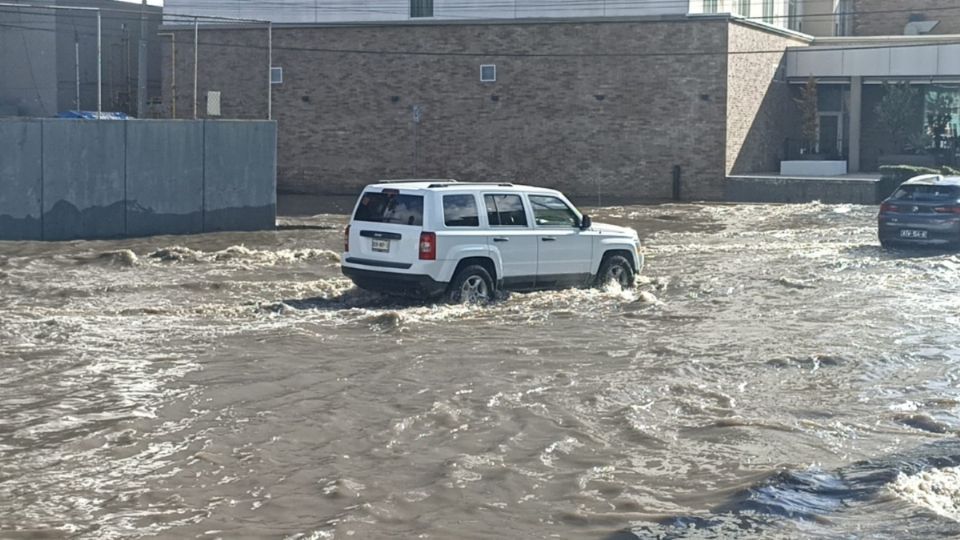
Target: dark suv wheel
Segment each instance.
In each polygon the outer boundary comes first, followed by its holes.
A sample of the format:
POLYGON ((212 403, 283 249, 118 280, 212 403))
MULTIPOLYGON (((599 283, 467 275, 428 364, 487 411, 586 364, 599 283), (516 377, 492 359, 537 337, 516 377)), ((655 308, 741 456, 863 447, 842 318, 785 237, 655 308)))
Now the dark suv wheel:
POLYGON ((493 281, 488 271, 480 265, 468 265, 461 269, 454 277, 449 286, 447 295, 450 302, 458 304, 485 304, 493 300, 495 291, 493 281))
POLYGON ((632 288, 635 283, 635 275, 632 267, 627 259, 620 255, 613 255, 605 258, 601 264, 597 277, 596 286, 603 287, 611 282, 615 281, 623 288, 632 288))

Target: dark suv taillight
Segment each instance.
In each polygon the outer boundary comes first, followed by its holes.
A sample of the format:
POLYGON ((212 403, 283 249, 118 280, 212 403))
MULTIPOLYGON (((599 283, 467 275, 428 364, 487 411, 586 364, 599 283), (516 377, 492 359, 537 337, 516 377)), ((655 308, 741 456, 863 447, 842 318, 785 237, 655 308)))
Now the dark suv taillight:
POLYGON ((898 206, 890 203, 883 203, 880 208, 880 213, 887 212, 898 212, 898 206))
POLYGON ((946 206, 942 207, 935 207, 934 210, 935 213, 960 214, 960 206, 946 206))
POLYGON ((422 232, 420 236, 419 245, 419 260, 436 260, 437 249, 436 240, 436 234, 432 232, 422 232))
POLYGON ((349 252, 350 244, 349 240, 350 234, 350 225, 347 225, 344 231, 344 252, 349 252))

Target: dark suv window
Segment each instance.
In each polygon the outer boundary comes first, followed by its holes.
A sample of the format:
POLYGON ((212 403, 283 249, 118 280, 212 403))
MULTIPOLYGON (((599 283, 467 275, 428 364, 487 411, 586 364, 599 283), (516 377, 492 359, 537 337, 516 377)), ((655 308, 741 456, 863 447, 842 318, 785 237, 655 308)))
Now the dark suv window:
POLYGON ((475 197, 472 195, 444 195, 443 200, 444 222, 447 227, 479 227, 479 215, 475 197))
POLYGON ((936 200, 940 201, 951 200, 956 200, 960 195, 960 190, 957 186, 949 185, 906 185, 900 187, 891 198, 903 200, 936 200))
POLYGON ((484 199, 488 216, 488 221, 491 226, 510 226, 527 227, 527 221, 522 199, 519 195, 484 195, 484 199))
POLYGON ((382 192, 368 192, 364 193, 354 215, 354 220, 359 221, 389 223, 405 225, 422 225, 423 211, 423 197, 415 195, 403 195, 393 191, 386 191, 382 192))
POLYGON ((534 213, 536 226, 552 226, 575 227, 579 225, 579 220, 577 216, 563 201, 558 198, 550 196, 540 196, 530 195, 529 199, 534 213))

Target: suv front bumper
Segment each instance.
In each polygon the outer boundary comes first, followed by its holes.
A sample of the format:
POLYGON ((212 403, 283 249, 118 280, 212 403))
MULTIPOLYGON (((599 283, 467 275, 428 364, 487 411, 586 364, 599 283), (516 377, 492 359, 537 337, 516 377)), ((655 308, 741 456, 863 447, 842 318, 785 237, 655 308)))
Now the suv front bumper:
POLYGON ((439 282, 427 275, 411 274, 360 269, 346 266, 341 266, 343 274, 348 277, 360 288, 391 295, 436 297, 441 295, 446 291, 447 283, 439 282))

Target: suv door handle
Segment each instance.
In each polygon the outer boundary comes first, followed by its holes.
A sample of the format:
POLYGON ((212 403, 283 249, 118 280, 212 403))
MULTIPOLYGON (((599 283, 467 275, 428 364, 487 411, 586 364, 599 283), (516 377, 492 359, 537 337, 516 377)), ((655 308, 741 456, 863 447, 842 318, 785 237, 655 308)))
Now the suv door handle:
POLYGON ((509 240, 509 238, 503 237, 497 237, 493 238, 494 243, 495 242, 508 242, 509 240))
POLYGON ((545 242, 549 242, 556 241, 556 238, 554 237, 542 237, 541 240, 545 242))

